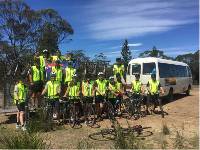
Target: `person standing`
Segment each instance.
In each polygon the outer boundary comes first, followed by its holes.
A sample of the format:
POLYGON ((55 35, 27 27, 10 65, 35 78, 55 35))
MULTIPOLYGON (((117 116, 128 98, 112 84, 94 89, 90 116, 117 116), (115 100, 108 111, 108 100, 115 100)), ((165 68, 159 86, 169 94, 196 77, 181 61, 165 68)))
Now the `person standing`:
POLYGON ((25 123, 25 105, 27 94, 27 88, 22 79, 20 79, 16 84, 14 88, 14 102, 16 105, 18 110, 17 112, 16 121, 17 119, 16 129, 22 128, 23 132, 24 131, 26 130, 25 123))

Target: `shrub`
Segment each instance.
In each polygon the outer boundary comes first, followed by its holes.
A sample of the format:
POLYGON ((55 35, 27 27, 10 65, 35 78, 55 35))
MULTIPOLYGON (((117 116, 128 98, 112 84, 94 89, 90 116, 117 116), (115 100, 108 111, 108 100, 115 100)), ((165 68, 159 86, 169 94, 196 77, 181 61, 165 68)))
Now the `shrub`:
POLYGON ((170 133, 170 131, 167 125, 165 124, 163 124, 162 129, 162 134, 165 135, 169 135, 170 133))
POLYGON ((185 138, 184 137, 182 132, 176 131, 176 136, 174 142, 174 147, 179 149, 183 149, 184 147, 185 138))
POLYGON ((93 145, 86 139, 82 139, 82 140, 78 142, 77 147, 77 149, 93 149, 93 145))
POLYGON ((38 134, 30 134, 27 132, 17 132, 6 129, 5 131, 1 130, 0 139, 0 147, 3 149, 45 149, 49 148, 50 144, 47 144, 44 137, 37 133, 38 134))
POLYGON ((53 130, 54 126, 53 121, 49 121, 47 120, 47 116, 46 112, 42 109, 38 109, 35 113, 30 119, 27 125, 27 129, 29 133, 37 132, 41 131, 45 132, 53 130))
MULTIPOLYGON (((122 127, 118 124, 116 124, 114 125, 115 129, 115 136, 116 134, 114 141, 114 147, 117 149, 140 149, 144 148, 144 146, 141 141, 141 139, 137 138, 133 132, 131 132, 131 128, 127 134, 126 132, 126 136, 122 129, 122 127)), ((130 128, 129 124, 128 123, 128 128, 130 128)))

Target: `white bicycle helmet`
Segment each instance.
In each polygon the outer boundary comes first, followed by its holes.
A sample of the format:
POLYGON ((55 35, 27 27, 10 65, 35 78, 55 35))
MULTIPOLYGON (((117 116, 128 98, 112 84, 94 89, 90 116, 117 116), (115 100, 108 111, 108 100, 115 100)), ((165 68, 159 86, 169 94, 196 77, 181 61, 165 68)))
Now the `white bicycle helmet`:
POLYGON ((99 72, 98 75, 98 76, 103 75, 105 74, 103 72, 99 72))

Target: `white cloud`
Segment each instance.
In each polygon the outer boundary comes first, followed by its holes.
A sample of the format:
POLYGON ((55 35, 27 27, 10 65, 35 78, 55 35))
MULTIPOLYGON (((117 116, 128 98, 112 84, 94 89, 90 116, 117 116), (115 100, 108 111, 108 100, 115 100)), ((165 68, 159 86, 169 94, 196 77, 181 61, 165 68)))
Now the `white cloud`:
MULTIPOLYGON (((141 43, 129 43, 128 46, 131 47, 138 47, 144 45, 141 43)), ((118 49, 122 47, 123 46, 113 46, 108 49, 118 49)))
POLYGON ((123 1, 119 0, 101 0, 97 1, 94 1, 88 5, 84 7, 87 18, 83 18, 86 20, 87 24, 85 24, 84 29, 89 33, 92 38, 100 40, 111 40, 128 38, 152 33, 161 32, 167 31, 179 26, 192 23, 198 21, 198 6, 198 2, 194 0, 170 0, 166 1, 160 0, 127 0, 123 1))
POLYGON ((132 47, 136 47, 144 45, 141 43, 129 43, 128 46, 132 47))

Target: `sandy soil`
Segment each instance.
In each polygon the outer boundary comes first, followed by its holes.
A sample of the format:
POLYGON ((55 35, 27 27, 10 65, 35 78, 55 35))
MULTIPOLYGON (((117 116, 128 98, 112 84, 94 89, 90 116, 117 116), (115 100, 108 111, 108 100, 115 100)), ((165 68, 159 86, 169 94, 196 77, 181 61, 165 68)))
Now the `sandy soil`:
MULTIPOLYGON (((159 145, 159 136, 164 123, 167 126, 172 134, 167 138, 172 142, 176 132, 174 131, 183 131, 184 137, 189 138, 199 133, 199 87, 194 87, 191 93, 191 96, 187 96, 187 97, 183 94, 179 94, 175 96, 175 100, 172 102, 164 104, 164 110, 169 114, 164 117, 166 118, 161 118, 161 116, 157 114, 144 117, 137 120, 128 120, 128 124, 131 126, 140 124, 144 127, 152 127, 147 130, 152 131, 153 135, 147 138, 147 140, 156 141, 157 145, 157 148, 162 148, 159 145)), ((92 128, 88 127, 83 124, 82 128, 78 129, 72 129, 67 125, 61 127, 57 130, 52 132, 46 133, 48 137, 51 142, 51 148, 76 148, 79 142, 83 140, 88 141, 97 148, 112 148, 112 141, 95 141, 88 138, 89 134, 99 131, 103 128, 108 128, 112 124, 107 120, 102 121, 98 124, 102 127, 98 128, 92 128)), ((15 124, 7 120, 9 117, 1 114, 0 117, 0 122, 9 127, 14 128, 15 124)), ((127 119, 118 119, 121 126, 126 127, 127 125, 127 119)), ((169 146, 173 144, 169 144, 169 146)))

